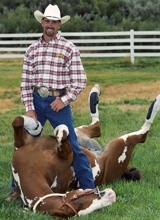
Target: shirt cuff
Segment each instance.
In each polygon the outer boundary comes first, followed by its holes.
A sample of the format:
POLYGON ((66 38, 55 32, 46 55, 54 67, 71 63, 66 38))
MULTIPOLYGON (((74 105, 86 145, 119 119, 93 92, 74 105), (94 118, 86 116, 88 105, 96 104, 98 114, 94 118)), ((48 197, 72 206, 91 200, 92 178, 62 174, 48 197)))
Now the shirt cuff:
POLYGON ((29 103, 25 104, 26 112, 30 110, 35 110, 34 105, 32 104, 27 104, 29 103))
POLYGON ((67 97, 67 95, 63 96, 62 95, 61 99, 65 106, 66 106, 70 103, 67 97))

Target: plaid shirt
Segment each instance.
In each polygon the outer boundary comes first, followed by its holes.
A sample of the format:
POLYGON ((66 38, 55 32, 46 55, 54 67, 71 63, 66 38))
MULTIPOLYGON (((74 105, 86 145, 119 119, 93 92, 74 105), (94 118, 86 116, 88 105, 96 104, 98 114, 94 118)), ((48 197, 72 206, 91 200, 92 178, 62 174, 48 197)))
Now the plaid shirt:
POLYGON ((22 75, 20 90, 21 92, 21 98, 26 108, 26 111, 30 110, 34 110, 33 99, 33 86, 40 87, 46 87, 53 90, 57 89, 70 88, 70 91, 65 95, 61 97, 61 98, 65 105, 67 105, 71 102, 75 100, 81 91, 85 88, 86 84, 86 74, 82 65, 79 52, 75 45, 58 34, 57 34, 55 39, 53 39, 48 43, 45 42, 42 37, 36 41, 31 45, 29 47, 26 52, 24 59, 22 75))

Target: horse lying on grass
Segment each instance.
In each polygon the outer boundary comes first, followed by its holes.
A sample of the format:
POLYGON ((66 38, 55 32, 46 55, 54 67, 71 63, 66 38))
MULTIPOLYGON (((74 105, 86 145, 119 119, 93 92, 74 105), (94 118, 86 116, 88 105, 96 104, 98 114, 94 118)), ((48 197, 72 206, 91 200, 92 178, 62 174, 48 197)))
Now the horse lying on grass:
MULTIPOLYGON (((24 204, 26 205, 35 211, 47 212, 51 215, 67 218, 75 215, 79 216, 80 214, 84 215, 102 207, 112 204, 116 198, 115 192, 110 188, 96 194, 96 190, 82 191, 77 190, 79 185, 72 167, 73 155, 72 149, 67 139, 68 129, 64 124, 55 129, 54 135, 48 135, 35 138, 31 135, 41 132, 40 125, 36 132, 36 126, 34 120, 26 116, 17 116, 12 123, 14 129, 15 151, 13 155, 12 166, 12 171, 17 187, 17 192, 20 196, 24 204), (75 189, 76 191, 65 192, 75 189)), ((90 92, 89 96, 90 108, 90 112, 92 119, 91 125, 76 127, 75 130, 82 150, 88 158, 93 174, 95 181, 95 186, 101 186, 102 184, 106 184, 117 178, 125 178, 129 180, 138 180, 142 177, 140 171, 136 168, 128 166, 133 151, 136 144, 145 142, 148 132, 157 112, 160 110, 160 96, 158 95, 156 99, 151 105, 148 111, 147 117, 143 125, 140 130, 123 135, 111 141, 100 154, 101 148, 98 143, 92 138, 100 136, 100 126, 98 110, 98 104, 100 92, 99 86, 95 85, 90 92)))

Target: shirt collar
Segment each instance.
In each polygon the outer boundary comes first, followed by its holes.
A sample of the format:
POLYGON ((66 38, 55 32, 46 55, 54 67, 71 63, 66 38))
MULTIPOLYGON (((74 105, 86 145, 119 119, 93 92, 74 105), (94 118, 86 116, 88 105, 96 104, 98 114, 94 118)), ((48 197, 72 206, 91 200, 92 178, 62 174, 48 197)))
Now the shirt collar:
MULTIPOLYGON (((57 33, 55 38, 50 41, 51 42, 56 41, 60 39, 60 35, 61 34, 57 33)), ((41 43, 44 43, 43 36, 43 34, 40 38, 41 43)))

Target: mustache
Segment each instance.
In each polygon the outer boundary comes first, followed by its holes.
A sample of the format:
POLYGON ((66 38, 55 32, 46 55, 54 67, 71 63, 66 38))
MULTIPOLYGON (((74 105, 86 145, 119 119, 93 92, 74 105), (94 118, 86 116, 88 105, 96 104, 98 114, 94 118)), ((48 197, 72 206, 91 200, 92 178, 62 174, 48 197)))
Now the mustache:
POLYGON ((55 28, 51 28, 50 27, 46 28, 46 30, 55 30, 55 28))

